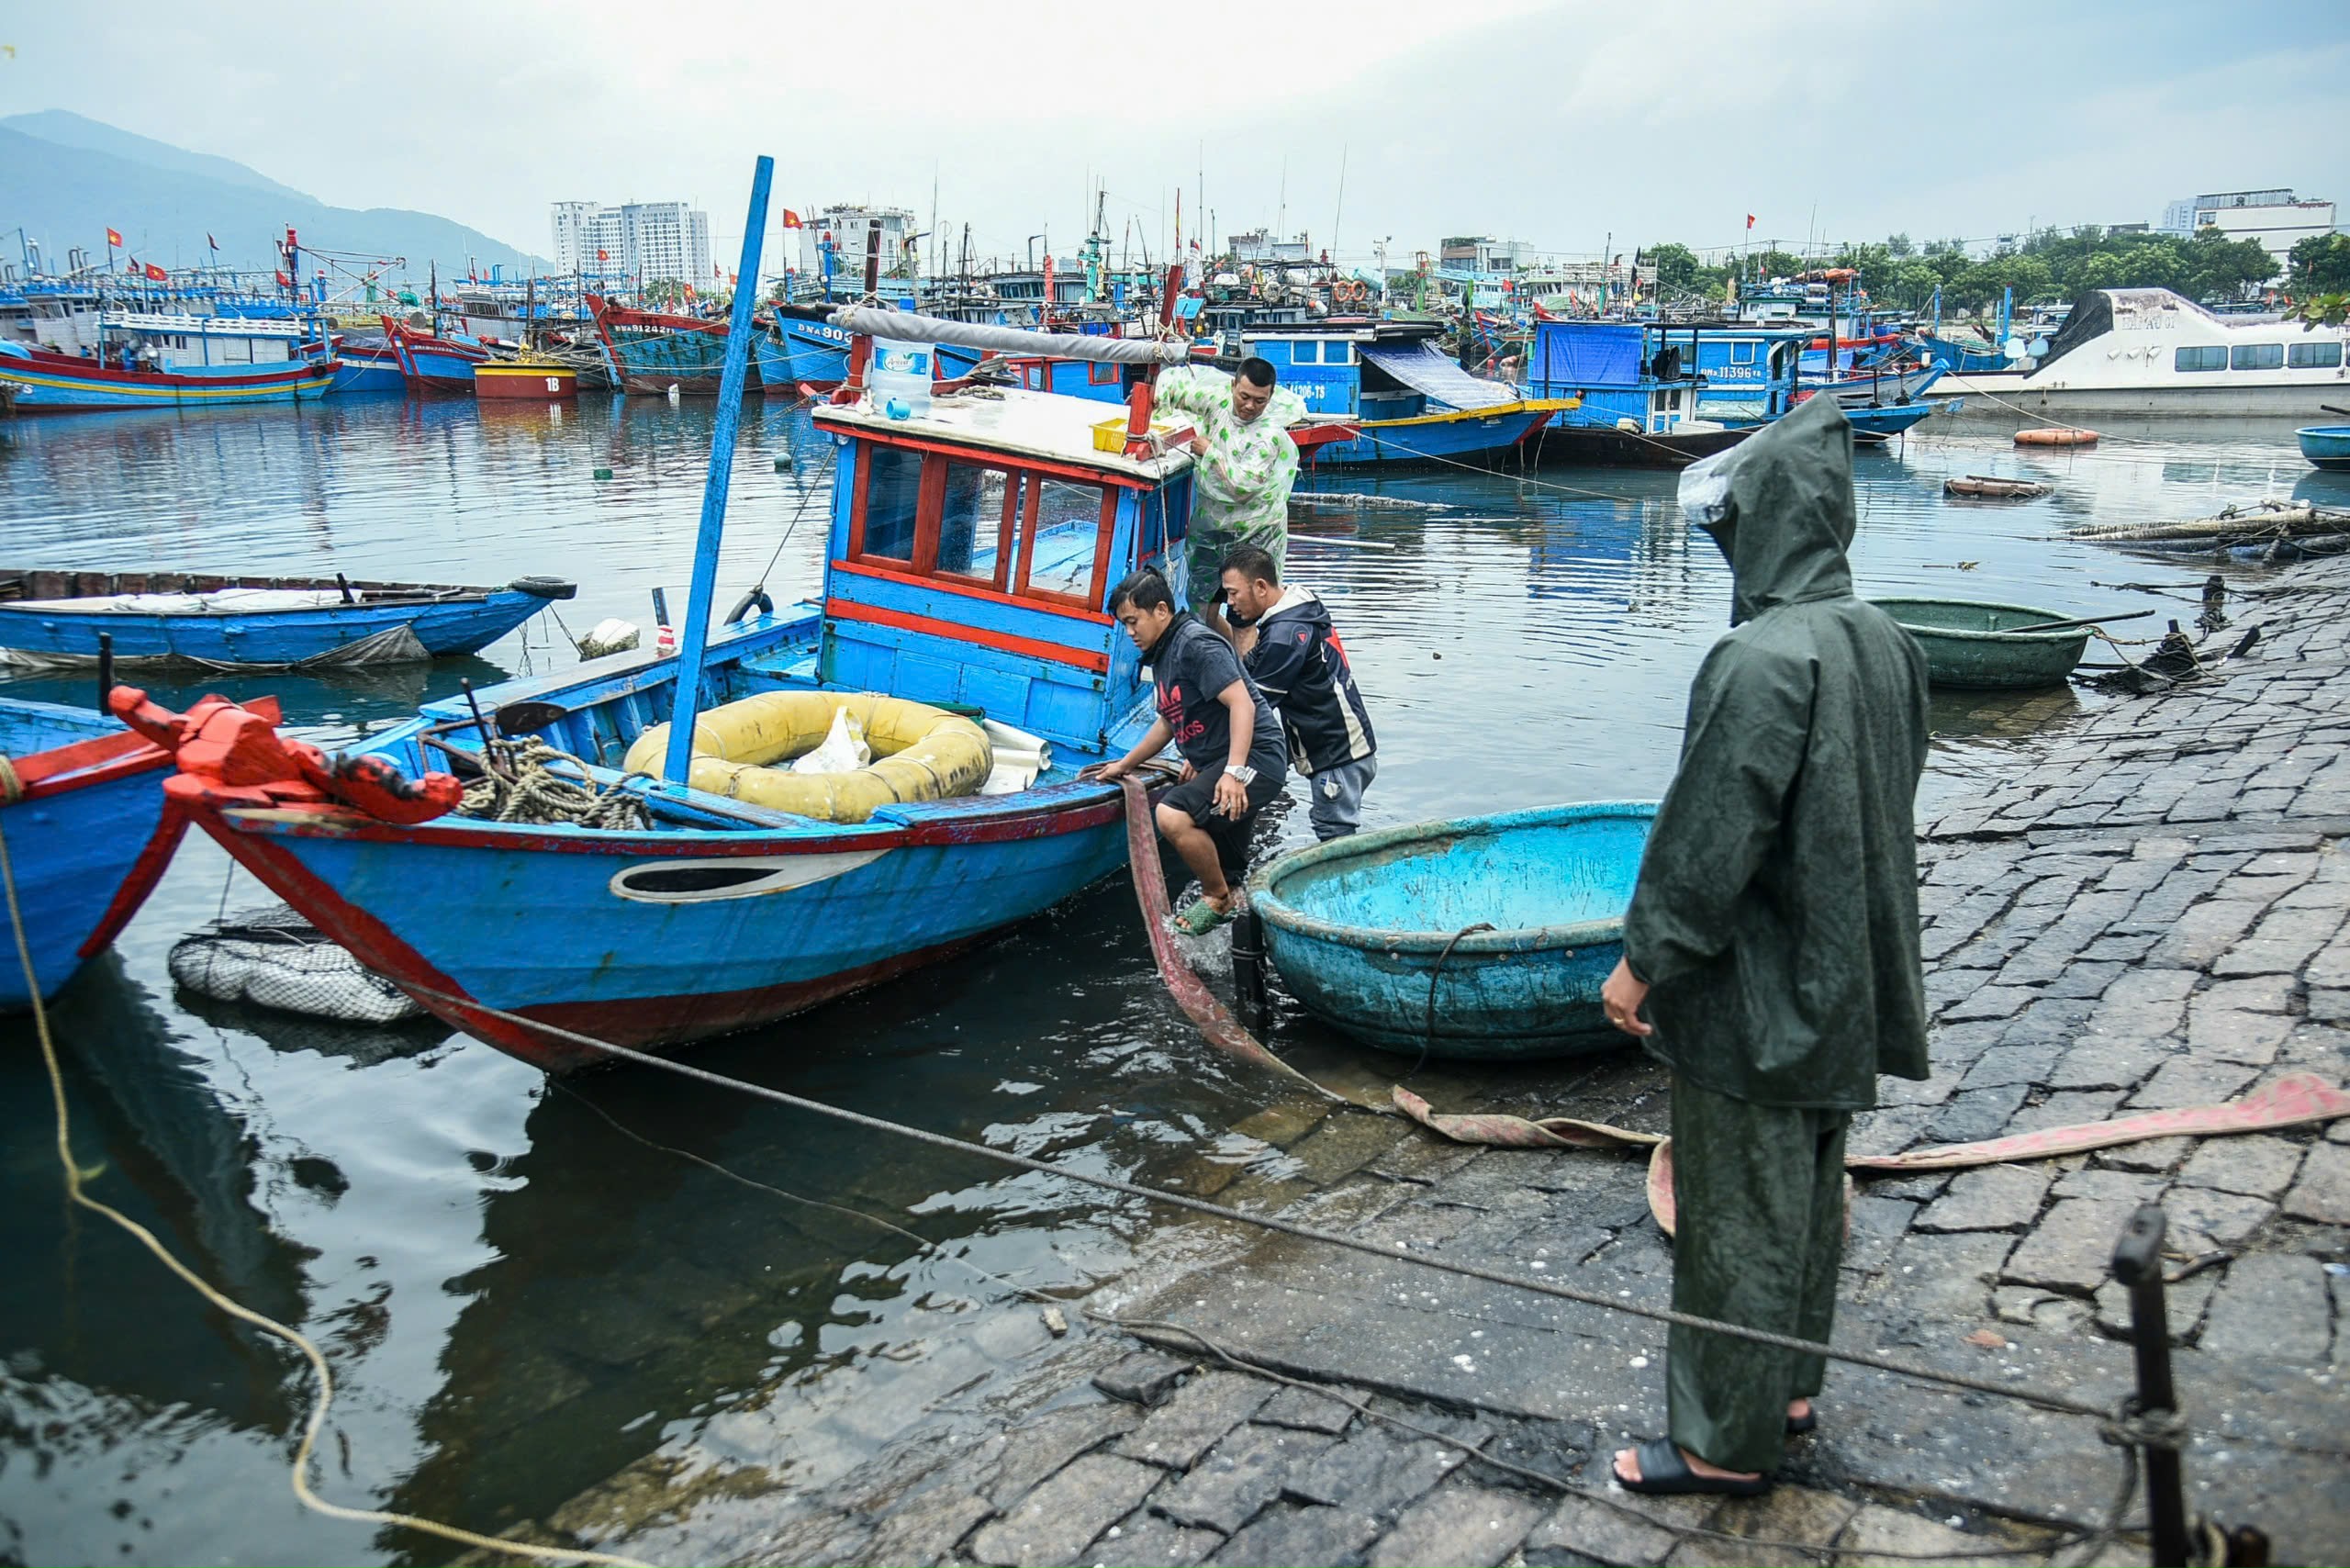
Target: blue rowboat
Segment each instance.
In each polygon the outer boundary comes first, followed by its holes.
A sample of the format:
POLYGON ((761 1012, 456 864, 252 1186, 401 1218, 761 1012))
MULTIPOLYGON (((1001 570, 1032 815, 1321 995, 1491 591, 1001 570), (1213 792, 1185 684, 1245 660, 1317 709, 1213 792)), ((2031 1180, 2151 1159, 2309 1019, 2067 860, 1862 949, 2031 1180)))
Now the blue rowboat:
POLYGON ((229 577, 174 572, 125 573, 0 569, 0 663, 83 663, 98 657, 100 634, 110 634, 118 661, 193 664, 222 668, 273 668, 374 664, 478 652, 554 601, 575 596, 575 585, 554 577, 526 577, 499 588, 317 578, 229 577))
MULTIPOLYGON (((51 996, 117 935, 151 892, 185 824, 175 813, 166 825, 162 781, 171 756, 103 713, 50 703, 0 698, 0 755, 10 766, 0 776, 0 834, 5 834, 16 894, 42 998, 51 996)), ((22 1010, 33 1000, 12 939, 0 942, 0 1014, 22 1010)))
POLYGON ((1315 1015, 1346 1033, 1387 1050, 1481 1059, 1574 1055, 1625 1044, 1600 1013, 1599 989, 1622 955, 1622 925, 1656 806, 1650 802, 1597 802, 1418 823, 1342 838, 1283 857, 1257 871, 1248 890, 1270 958, 1292 994, 1315 1015))
MULTIPOLYGON (((1097 403, 1015 390, 987 399, 942 396, 928 413, 893 421, 867 397, 815 409, 816 428, 838 446, 822 601, 715 625, 721 529, 752 338, 747 289, 731 323, 689 605, 675 655, 623 654, 478 694, 507 735, 537 735, 574 756, 595 783, 638 804, 644 820, 621 825, 514 823, 436 813, 449 781, 390 794, 397 810, 327 788, 368 771, 354 763, 270 782, 224 778, 185 750, 172 792, 230 854, 319 928, 448 1022, 549 1071, 595 1063, 600 1053, 545 1026, 654 1049, 762 1024, 946 957, 1046 910, 1123 863, 1123 795, 1077 776, 1080 765, 1122 754, 1155 718, 1137 653, 1106 610, 1111 590, 1126 571, 1181 549, 1192 490, 1190 454, 1099 451, 1097 403), (781 761, 808 745, 787 734, 721 764, 740 702, 806 714, 867 694, 926 705, 950 728, 976 711, 990 728, 986 781, 819 816, 781 761)), ((441 702, 367 745, 412 780, 439 767, 480 773, 482 737, 465 704, 441 702)), ((739 274, 755 277, 771 162, 762 158, 739 274)))
POLYGON ((2296 432, 2302 454, 2307 460, 2321 470, 2336 471, 2350 471, 2350 425, 2304 427, 2296 432))

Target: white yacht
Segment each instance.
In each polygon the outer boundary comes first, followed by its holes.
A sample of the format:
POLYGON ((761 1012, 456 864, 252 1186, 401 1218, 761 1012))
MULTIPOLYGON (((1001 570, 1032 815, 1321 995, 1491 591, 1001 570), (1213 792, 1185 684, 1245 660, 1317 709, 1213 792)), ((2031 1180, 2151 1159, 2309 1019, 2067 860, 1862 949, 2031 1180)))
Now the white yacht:
MULTIPOLYGON (((1942 384, 1947 389, 2002 399, 2033 414, 2236 416, 2274 414, 2319 419, 2322 405, 2350 406, 2350 329, 2309 327, 2290 319, 2221 316, 2165 288, 2096 290, 2084 296, 2042 354, 2018 369, 1950 374, 1942 384)), ((1976 408, 1993 413, 1998 406, 1986 401, 1976 408)))

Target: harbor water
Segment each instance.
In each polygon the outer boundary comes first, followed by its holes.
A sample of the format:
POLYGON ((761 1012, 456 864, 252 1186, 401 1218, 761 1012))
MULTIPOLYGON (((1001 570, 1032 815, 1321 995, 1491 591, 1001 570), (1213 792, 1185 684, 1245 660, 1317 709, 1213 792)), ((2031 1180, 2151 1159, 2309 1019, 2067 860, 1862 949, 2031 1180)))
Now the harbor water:
MULTIPOLYGON (((79 1159, 95 1195, 126 1210, 222 1289, 317 1339, 341 1385, 317 1480, 335 1501, 420 1513, 487 1532, 554 1517, 579 1493, 650 1455, 675 1496, 834 1475, 923 1416, 987 1389, 1044 1331, 1002 1282, 1071 1293, 1166 1253, 1165 1215, 1086 1189, 877 1137, 650 1071, 612 1070, 560 1084, 437 1025, 352 1028, 175 995, 164 957, 183 934, 267 897, 199 834, 124 936, 51 1009, 79 1159)), ((708 403, 590 398, 566 409, 359 399, 236 411, 24 420, 0 424, 0 532, 11 566, 210 569, 478 584, 552 573, 580 584, 559 614, 574 634, 611 615, 650 627, 655 587, 681 612, 712 417, 708 403)), ((1576 800, 1655 797, 1671 775, 1689 676, 1728 619, 1729 576, 1712 544, 1682 525, 1671 473, 1550 469, 1526 476, 1445 470, 1308 485, 1424 504, 1298 510, 1289 574, 1330 602, 1382 742, 1370 825, 1576 800)), ((311 1387, 296 1358, 202 1305, 120 1233, 64 1201, 48 1086, 28 1020, 4 1019, 0 1045, 0 1562, 444 1562, 453 1548, 302 1511, 285 1476, 311 1387)), ((1232 1130, 1272 1102, 1270 1086, 1205 1051, 1160 990, 1123 877, 923 976, 693 1051, 703 1067, 1091 1172, 1177 1187, 1261 1147, 1232 1130)), ((2177 427, 2075 452, 2020 454, 2001 426, 1934 421, 1904 446, 1859 457, 1861 591, 2020 601, 2064 617, 2155 610, 2112 631, 2133 640, 2192 617, 2206 565, 2065 542, 2066 527, 2188 518, 2270 494, 2350 505, 2350 476, 2312 476, 2282 425, 2177 427), (1942 481, 1964 473, 2046 478, 2055 493, 2020 505, 1948 502, 1942 481)), ((829 502, 827 445, 798 410, 753 405, 744 422, 719 596, 722 607, 762 580, 779 604, 818 586, 829 502)), ((341 745, 456 688, 573 661, 552 614, 474 658, 362 675, 158 679, 150 689, 175 707, 205 690, 279 695, 291 728, 341 745)), ((2093 695, 1939 696, 1929 803, 1964 793, 1986 755, 2093 695)), ((86 675, 0 678, 0 692, 93 701, 86 675)), ((1343 1069, 1349 1047, 1306 1029, 1281 1043, 1303 1066, 1343 1069)), ((1415 1081, 1431 1097, 1496 1074, 1456 1067, 1415 1081)), ((1308 837, 1299 808, 1269 830, 1280 844, 1308 837)))

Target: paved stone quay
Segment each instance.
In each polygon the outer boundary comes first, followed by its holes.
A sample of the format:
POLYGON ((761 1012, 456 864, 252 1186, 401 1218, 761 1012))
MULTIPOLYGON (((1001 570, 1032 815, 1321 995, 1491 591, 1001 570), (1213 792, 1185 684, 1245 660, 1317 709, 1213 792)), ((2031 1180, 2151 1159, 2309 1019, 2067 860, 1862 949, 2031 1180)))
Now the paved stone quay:
MULTIPOLYGON (((1390 1119, 1283 1099, 1237 1130, 1259 1144, 1247 1165, 1197 1163, 1178 1189, 1380 1241, 1400 1256, 1374 1258, 1204 1220, 1167 1226, 1161 1263, 1069 1305, 1067 1339, 1036 1329, 977 1402, 945 1398, 878 1455, 847 1473, 778 1486, 711 1464, 688 1500, 662 1487, 676 1455, 624 1473, 546 1521, 560 1539, 643 1556, 761 1562, 1476 1564, 1953 1562, 2144 1562, 2143 1540, 2065 1547, 2110 1509, 2122 1462, 2088 1420, 1844 1365, 1831 1370, 1817 1434, 1790 1441, 1779 1487, 1762 1501, 1637 1498, 1607 1485, 1611 1450, 1662 1430, 1663 1328, 1650 1321, 1428 1270, 1412 1260, 1470 1261, 1652 1306, 1668 1302, 1671 1245, 1649 1216, 1637 1158, 1459 1148, 1390 1119), (1188 1333, 1307 1384, 1304 1390, 1225 1364, 1188 1333), (1331 1392, 1422 1429, 1365 1418, 1331 1392)), ((1921 892, 1936 1071, 1925 1083, 1886 1081, 1884 1104, 1856 1122, 1855 1148, 1882 1153, 2231 1099, 2291 1070, 2350 1078, 2350 562, 2292 569, 2239 607, 2237 628, 2262 632, 2253 654, 2177 692, 2115 701, 2026 740, 1921 828, 1921 892)), ((2279 1562, 2344 1562, 2350 1538, 2350 1121, 2264 1134, 2149 1142, 2046 1160, 1861 1182, 1853 1202, 1837 1338, 1947 1369, 2104 1404, 2132 1386, 2124 1302, 2106 1275, 2113 1241, 2136 1204, 2159 1200, 2170 1218, 2171 1334, 2193 1441, 2185 1460, 2191 1508, 2267 1529, 2279 1562)), ((1444 1108, 1569 1114, 1662 1129, 1663 1081, 1636 1052, 1495 1080, 1457 1071, 1413 1080, 1444 1108)))

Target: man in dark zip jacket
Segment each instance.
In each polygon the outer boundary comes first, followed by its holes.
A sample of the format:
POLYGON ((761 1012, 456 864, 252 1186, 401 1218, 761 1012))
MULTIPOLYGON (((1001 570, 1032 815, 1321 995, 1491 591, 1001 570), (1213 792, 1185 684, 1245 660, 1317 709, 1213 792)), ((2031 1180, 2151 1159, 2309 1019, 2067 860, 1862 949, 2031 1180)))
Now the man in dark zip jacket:
POLYGON ((1360 826, 1362 796, 1377 774, 1376 745, 1365 703, 1353 679, 1349 660, 1324 604, 1312 590, 1280 584, 1280 566, 1270 553, 1252 545, 1240 545, 1224 557, 1222 580, 1237 647, 1241 651, 1248 677, 1282 717, 1292 768, 1308 778, 1309 820, 1319 841, 1352 834, 1360 826))
MULTIPOLYGON (((1625 925, 1625 958, 1602 991, 1606 1017, 1672 1068, 1672 1134, 1676 1209, 1673 1304, 1680 1310, 1820 1342, 1830 1337, 1845 1222, 1843 1148, 1852 1113, 1875 1105, 1877 1074, 1927 1078, 1913 801, 1927 749, 1925 661, 1916 643, 1883 612, 1854 597, 1846 553, 1855 530, 1849 424, 1824 397, 1683 476, 1682 505, 1728 556, 1734 582, 1733 629, 1710 649, 1693 683, 1679 768, 1655 819, 1625 925)), ((1669 1437, 1617 1453, 1616 1478, 1636 1491, 1753 1494, 1768 1487, 1787 1430, 1809 1430, 1824 1361, 1676 1325, 1669 1336, 1669 1437)))

